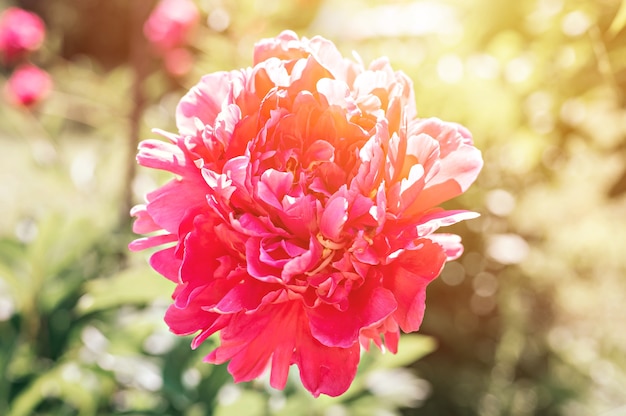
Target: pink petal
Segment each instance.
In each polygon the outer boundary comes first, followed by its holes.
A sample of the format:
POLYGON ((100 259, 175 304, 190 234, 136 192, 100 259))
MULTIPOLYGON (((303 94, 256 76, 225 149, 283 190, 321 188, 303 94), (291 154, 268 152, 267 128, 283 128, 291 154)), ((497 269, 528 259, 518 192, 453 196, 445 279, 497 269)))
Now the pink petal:
POLYGON ((320 203, 311 195, 304 195, 303 197, 295 198, 284 198, 283 203, 283 212, 276 212, 285 229, 294 235, 303 239, 307 239, 317 231, 317 205, 320 203))
POLYGON ((438 205, 465 192, 476 179, 483 165, 481 153, 478 149, 468 146, 463 146, 456 151, 452 153, 446 158, 441 160, 440 169, 438 173, 431 181, 427 183, 418 200, 410 209, 411 213, 417 213, 438 205))
POLYGON ((270 383, 273 387, 281 389, 285 386, 288 372, 295 346, 301 337, 299 328, 301 327, 303 315, 297 303, 293 302, 277 305, 269 305, 253 314, 238 314, 232 317, 231 323, 220 333, 221 345, 213 351, 204 360, 216 364, 220 364, 230 360, 228 369, 236 382, 248 381, 260 376, 268 366, 271 359, 271 370, 270 383))
POLYGON ((436 234, 432 234, 428 236, 430 240, 440 245, 443 249, 446 255, 448 261, 456 260, 458 258, 463 254, 464 248, 461 242, 461 238, 458 235, 442 233, 438 233, 436 234))
POLYGON ((214 133, 216 138, 222 145, 225 150, 228 149, 234 131, 237 124, 241 119, 242 116, 240 107, 234 104, 230 104, 221 111, 216 118, 215 125, 215 129, 214 133))
POLYGON ((230 314, 240 312, 253 312, 262 306, 273 302, 279 295, 278 291, 282 289, 281 285, 268 284, 255 279, 248 278, 233 287, 217 304, 212 310, 221 313, 230 314))
POLYGON ((344 225, 348 219, 348 215, 347 211, 349 206, 348 201, 344 196, 333 196, 328 202, 322 214, 319 226, 321 231, 324 236, 332 240, 338 240, 344 225))
POLYGON ((395 331, 389 331, 384 334, 384 338, 385 344, 387 348, 391 353, 396 354, 398 350, 398 346, 400 335, 399 331, 397 330, 395 331))
POLYGON ((316 308, 306 309, 310 324, 312 334, 322 344, 331 347, 348 348, 358 343, 359 334, 362 329, 377 325, 395 311, 397 305, 393 295, 390 291, 379 286, 374 276, 368 276, 364 285, 360 288, 351 292, 349 298, 349 305, 346 311, 340 311, 333 305, 323 304, 316 308))
POLYGON ((184 136, 189 135, 194 136, 198 134, 198 122, 202 125, 208 125, 213 126, 225 100, 228 98, 231 86, 230 79, 235 75, 231 72, 218 72, 203 76, 200 82, 193 87, 181 100, 176 110, 176 121, 180 134, 184 136))
POLYGON ((133 241, 128 246, 131 251, 138 251, 172 242, 177 241, 177 236, 173 234, 163 234, 161 235, 149 237, 140 238, 133 241))
POLYGON ((315 36, 310 41, 309 46, 317 60, 332 74, 334 78, 344 81, 349 81, 351 73, 355 71, 355 64, 343 58, 343 57, 337 48, 334 43, 320 36, 315 36))
MULTIPOLYGON (((207 311, 206 309, 213 306, 224 293, 228 291, 229 286, 226 282, 220 281, 216 281, 211 284, 202 287, 198 287, 194 289, 187 299, 182 302, 172 304, 165 313, 165 321, 172 332, 178 335, 188 335, 201 331, 192 342, 192 348, 196 348, 202 342, 211 334, 221 329, 229 323, 230 317, 207 311)), ((174 295, 181 294, 178 289, 174 295)), ((179 296, 175 296, 177 301, 179 296)))
POLYGON ((315 91, 317 83, 320 79, 327 78, 332 78, 332 76, 328 70, 313 57, 309 56, 309 57, 297 61, 291 73, 291 83, 289 87, 289 92, 295 95, 303 91, 315 91))
POLYGON ((264 39, 255 44, 254 51, 254 56, 253 63, 256 65, 271 58, 288 59, 298 58, 302 57, 302 53, 297 52, 300 46, 300 41, 295 32, 286 29, 274 38, 264 39), (291 51, 292 47, 294 51, 291 51))
POLYGON ((423 318, 425 307, 426 286, 439 275, 446 260, 445 254, 441 247, 437 244, 422 238, 419 242, 420 248, 402 253, 383 273, 384 277, 384 286, 392 292, 398 303, 394 316, 401 328, 405 332, 418 331, 423 318))
POLYGON ((176 283, 180 283, 179 272, 182 261, 175 256, 176 247, 172 247, 155 252, 150 258, 149 264, 159 273, 170 280, 176 283))
POLYGON ((207 206, 206 199, 208 188, 201 176, 191 178, 187 177, 172 180, 162 187, 154 191, 150 192, 147 196, 148 201, 147 208, 148 213, 159 226, 172 233, 176 233, 181 222, 185 214, 188 210, 193 210, 203 206, 207 206))
POLYGON ((283 198, 289 191, 293 183, 293 174, 290 172, 282 172, 272 169, 268 169, 261 175, 261 179, 257 185, 257 194, 258 198, 275 208, 282 209, 282 202, 283 198))
POLYGON ((349 388, 355 376, 360 357, 360 345, 356 343, 348 348, 326 347, 310 336, 303 335, 299 339, 294 355, 293 361, 297 364, 300 370, 300 376, 304 387, 312 393, 314 397, 324 394, 334 397, 341 395, 349 388))
POLYGON ((352 113, 356 113, 358 109, 355 102, 352 98, 350 89, 346 82, 334 79, 324 78, 318 81, 316 89, 319 93, 323 95, 329 106, 337 106, 347 110, 352 113))
POLYGON ((273 283, 280 283, 283 281, 278 277, 280 274, 280 269, 269 265, 261 261, 260 258, 262 239, 256 238, 249 238, 246 242, 246 250, 247 272, 253 277, 264 282, 273 283))
MULTIPOLYGON (((177 145, 157 140, 144 140, 139 144, 137 158, 138 163, 143 166, 168 171, 178 175, 184 175, 189 174, 190 170, 189 163, 186 159, 184 153, 177 145)), ((198 170, 192 165, 191 171, 198 170)))
POLYGON ((481 215, 473 211, 459 210, 453 210, 433 209, 419 219, 420 224, 417 227, 418 235, 423 236, 430 235, 439 228, 443 226, 449 226, 457 223, 461 221, 477 218, 481 215))
POLYGON ((133 232, 139 234, 145 234, 160 230, 162 228, 156 224, 152 218, 148 213, 144 204, 133 206, 130 212, 130 215, 136 217, 135 221, 133 224, 133 232))
POLYGON ((334 153, 335 149, 329 142, 322 140, 317 140, 307 147, 303 160, 303 165, 307 168, 311 168, 313 164, 316 164, 322 162, 332 162, 334 159, 334 153))
POLYGON ((286 282, 292 281, 293 277, 311 270, 321 259, 322 247, 315 237, 311 237, 309 240, 309 246, 307 250, 289 260, 283 267, 281 274, 281 278, 286 282))
POLYGON ((354 180, 360 190, 364 195, 368 195, 374 190, 379 187, 384 174, 384 153, 382 147, 382 142, 378 135, 373 135, 360 150, 359 155, 362 163, 359 167, 358 173, 354 180))
POLYGON ((278 236, 287 237, 291 235, 284 230, 275 226, 268 217, 255 215, 248 213, 244 213, 237 219, 231 214, 230 223, 235 230, 245 236, 260 237, 278 236))
POLYGON ((215 231, 215 220, 211 217, 203 215, 198 215, 191 218, 193 225, 193 230, 186 235, 184 242, 184 250, 180 274, 183 281, 199 282, 204 283, 210 282, 214 277, 215 272, 221 265, 219 258, 228 253, 218 235, 215 231))

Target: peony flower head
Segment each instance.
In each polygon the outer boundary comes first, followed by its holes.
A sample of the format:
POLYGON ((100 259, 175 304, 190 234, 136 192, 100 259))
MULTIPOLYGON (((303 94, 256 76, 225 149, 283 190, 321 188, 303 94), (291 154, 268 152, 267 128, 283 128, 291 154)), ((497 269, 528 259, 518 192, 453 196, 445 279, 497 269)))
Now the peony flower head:
POLYGON ((11 7, 0 13, 0 57, 3 62, 9 64, 17 61, 29 53, 38 49, 43 43, 45 36, 45 26, 42 20, 38 15, 16 7, 11 7))
POLYGON ((15 69, 5 85, 4 92, 8 101, 14 105, 28 108, 32 107, 41 101, 50 93, 53 84, 50 75, 45 71, 31 64, 24 64, 15 69))
POLYGON ((147 140, 140 144, 137 160, 142 166, 169 171, 176 177, 147 195, 147 203, 133 208, 135 233, 157 233, 130 243, 132 251, 160 246, 150 259, 151 267, 177 284, 165 320, 173 332, 180 335, 196 334, 192 348, 218 332, 221 344, 205 358, 208 363, 226 363, 236 382, 252 380, 268 369, 272 387, 284 388, 290 364, 298 366, 303 386, 315 395, 337 396, 347 390, 355 375, 361 352, 372 344, 396 353, 400 332, 418 331, 424 314, 426 286, 441 273, 444 263, 461 255, 463 248, 456 235, 434 233, 441 227, 478 216, 470 211, 446 211, 437 205, 464 192, 476 178, 482 166, 481 154, 473 145, 470 133, 462 126, 433 118, 417 119, 411 80, 403 72, 394 71, 384 57, 367 66, 344 58, 333 44, 322 37, 300 38, 289 30, 255 45, 253 68, 207 74, 181 99, 176 112, 177 134, 161 132, 169 141, 147 140))
POLYGON ((155 46, 157 50, 163 53, 184 46, 188 41, 193 30, 198 23, 200 15, 196 6, 192 0, 161 0, 154 9, 144 25, 144 33, 147 39, 155 46))

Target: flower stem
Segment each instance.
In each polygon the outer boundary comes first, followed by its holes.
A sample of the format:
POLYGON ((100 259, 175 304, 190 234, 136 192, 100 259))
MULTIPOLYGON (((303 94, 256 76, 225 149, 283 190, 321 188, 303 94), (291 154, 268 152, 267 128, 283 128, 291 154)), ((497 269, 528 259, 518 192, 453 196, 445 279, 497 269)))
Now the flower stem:
POLYGON ((141 129, 141 122, 146 102, 143 82, 150 71, 150 58, 148 54, 149 49, 143 33, 143 25, 152 8, 152 3, 144 1, 134 1, 131 7, 131 36, 129 62, 133 72, 132 96, 133 102, 133 107, 131 111, 130 118, 125 177, 123 181, 124 188, 120 210, 120 227, 126 228, 130 222, 129 212, 133 204, 133 182, 136 172, 136 162, 135 157, 141 129))

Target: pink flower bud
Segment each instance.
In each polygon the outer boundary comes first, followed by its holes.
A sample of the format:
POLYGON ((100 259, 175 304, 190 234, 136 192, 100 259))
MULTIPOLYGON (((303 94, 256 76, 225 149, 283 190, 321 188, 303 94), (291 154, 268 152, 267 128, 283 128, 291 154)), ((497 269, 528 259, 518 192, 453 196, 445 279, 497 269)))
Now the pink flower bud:
POLYGON ((166 52, 184 45, 188 42, 192 32, 199 21, 199 12, 195 4, 190 0, 161 0, 152 12, 144 26, 144 33, 146 37, 155 47, 159 52, 166 52))
POLYGON ((33 13, 16 7, 10 7, 0 14, 0 56, 3 62, 10 64, 21 59, 29 53, 38 49, 43 42, 45 35, 45 26, 40 17, 33 13))
POLYGON ((14 105, 29 108, 35 105, 44 99, 49 93, 52 87, 52 82, 51 78, 47 72, 31 64, 25 64, 15 69, 5 86, 5 95, 8 101, 14 105))

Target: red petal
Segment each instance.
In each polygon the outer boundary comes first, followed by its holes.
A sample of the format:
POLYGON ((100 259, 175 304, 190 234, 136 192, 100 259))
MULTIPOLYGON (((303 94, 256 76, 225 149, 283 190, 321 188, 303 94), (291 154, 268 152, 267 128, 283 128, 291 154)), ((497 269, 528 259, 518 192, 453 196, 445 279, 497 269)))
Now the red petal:
POLYGON ((159 273, 170 280, 176 283, 180 283, 179 272, 182 261, 175 256, 176 247, 172 247, 155 252, 150 258, 149 264, 159 273))
POLYGON ((304 316, 297 303, 292 302, 279 305, 271 305, 252 314, 238 314, 232 317, 232 322, 220 332, 221 345, 206 357, 205 361, 216 364, 220 364, 230 360, 228 369, 236 382, 249 381, 261 375, 272 360, 270 382, 273 387, 280 389, 284 388, 299 329, 302 325, 300 321, 304 316))
POLYGON ((194 210, 207 205, 206 198, 208 187, 198 172, 197 177, 172 180, 162 187, 150 192, 147 196, 148 201, 147 210, 156 223, 164 229, 172 233, 176 233, 183 218, 187 210, 194 210))
POLYGON ((253 278, 248 278, 243 281, 232 288, 218 303, 212 310, 222 313, 231 313, 255 311, 264 304, 270 303, 278 297, 282 286, 265 283, 253 278))
POLYGON ((220 315, 216 313, 208 312, 201 308, 205 305, 211 305, 215 303, 215 294, 212 287, 206 287, 204 290, 197 292, 196 296, 188 302, 184 308, 180 308, 174 304, 170 305, 165 315, 165 321, 172 332, 178 335, 189 335, 206 328, 210 327, 220 315))
POLYGON ((418 243, 422 246, 416 250, 403 252, 383 273, 385 277, 384 286, 392 291, 398 303, 398 307, 394 315, 403 332, 410 332, 418 330, 423 318, 425 306, 426 286, 439 275, 446 260, 446 256, 441 246, 426 239, 421 239, 418 243))
POLYGON ((358 344, 358 338, 361 330, 378 324, 395 311, 397 305, 393 295, 390 291, 379 286, 379 282, 372 275, 365 279, 365 284, 358 289, 350 293, 348 309, 340 312, 334 305, 323 304, 315 308, 306 310, 310 323, 311 332, 318 341, 327 346, 346 348, 358 344))
POLYGON ((300 376, 304 387, 316 397, 323 394, 335 397, 341 395, 349 388, 355 376, 360 357, 360 347, 359 342, 348 348, 326 347, 310 336, 305 335, 300 338, 294 354, 294 361, 300 369, 300 376))

